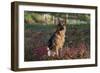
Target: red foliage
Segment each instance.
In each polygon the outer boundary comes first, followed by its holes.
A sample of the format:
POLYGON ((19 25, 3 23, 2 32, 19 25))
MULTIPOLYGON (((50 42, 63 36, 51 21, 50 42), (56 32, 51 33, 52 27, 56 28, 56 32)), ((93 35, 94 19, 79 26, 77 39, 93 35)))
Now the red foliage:
POLYGON ((48 57, 47 52, 48 52, 46 47, 42 47, 34 49, 33 50, 33 54, 35 55, 35 59, 42 60, 46 60, 50 59, 48 60, 59 59, 80 59, 86 57, 87 58, 88 57, 87 53, 87 51, 89 55, 88 49, 84 43, 79 43, 77 47, 75 48, 76 47, 67 48, 63 48, 61 52, 60 50, 60 52, 62 56, 58 56, 60 57, 54 56, 48 57))
POLYGON ((65 52, 64 53, 64 57, 67 58, 73 59, 76 58, 84 58, 84 54, 85 56, 86 54, 88 50, 88 49, 84 43, 82 43, 78 44, 78 45, 75 49, 75 47, 70 48, 66 48, 65 52))
POLYGON ((33 54, 35 54, 35 56, 39 59, 43 58, 46 54, 47 56, 47 48, 46 47, 43 47, 39 48, 33 49, 33 54))

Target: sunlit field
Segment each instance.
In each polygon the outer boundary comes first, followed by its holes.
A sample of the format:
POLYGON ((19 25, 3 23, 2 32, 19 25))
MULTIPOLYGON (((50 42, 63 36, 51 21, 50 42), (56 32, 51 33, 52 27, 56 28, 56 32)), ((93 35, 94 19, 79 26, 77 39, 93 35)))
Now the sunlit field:
POLYGON ((65 14, 59 13, 45 13, 30 12, 26 11, 25 13, 24 11, 24 24, 25 22, 24 27, 24 50, 25 48, 24 52, 25 52, 24 56, 24 60, 27 61, 34 61, 51 60, 60 60, 67 59, 65 60, 70 59, 83 59, 90 58, 90 21, 89 23, 90 19, 90 15, 88 14, 81 14, 69 13, 65 14), (65 40, 63 48, 61 54, 62 52, 62 56, 60 57, 51 57, 53 56, 49 57, 47 54, 47 43, 53 33, 55 32, 56 28, 56 20, 54 20, 54 18, 59 17, 63 18, 66 14, 67 18, 66 21, 67 21, 66 25, 66 29, 65 40), (73 22, 73 19, 76 19, 76 21, 74 20, 73 22), (45 18, 43 17, 47 17, 47 19, 45 18), (72 19, 72 21, 70 20, 72 19), (71 24, 70 22, 71 21, 71 24))

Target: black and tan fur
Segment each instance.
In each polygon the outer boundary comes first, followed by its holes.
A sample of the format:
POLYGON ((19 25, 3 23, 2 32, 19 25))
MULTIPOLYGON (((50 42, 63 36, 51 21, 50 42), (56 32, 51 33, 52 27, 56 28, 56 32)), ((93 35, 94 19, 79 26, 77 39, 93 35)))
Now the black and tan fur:
POLYGON ((51 56, 51 55, 53 56, 57 55, 55 56, 60 56, 60 51, 62 50, 65 40, 66 24, 64 19, 58 19, 57 29, 51 37, 48 42, 48 55, 51 56))

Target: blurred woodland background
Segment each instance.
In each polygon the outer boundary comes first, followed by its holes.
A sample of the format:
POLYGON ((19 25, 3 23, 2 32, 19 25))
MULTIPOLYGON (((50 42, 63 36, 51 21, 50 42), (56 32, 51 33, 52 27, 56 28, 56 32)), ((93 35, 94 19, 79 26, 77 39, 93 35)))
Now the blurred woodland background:
POLYGON ((55 32, 57 23, 57 17, 63 18, 66 17, 66 32, 65 43, 63 48, 64 48, 62 52, 63 53, 63 57, 59 59, 77 59, 90 58, 90 14, 86 14, 72 13, 62 13, 46 12, 38 12, 24 11, 24 45, 25 49, 24 52, 25 52, 24 56, 24 60, 27 61, 33 61, 50 60, 59 60, 57 59, 59 58, 55 58, 49 57, 48 58, 47 53, 46 46, 47 48, 47 43, 52 34, 55 32))

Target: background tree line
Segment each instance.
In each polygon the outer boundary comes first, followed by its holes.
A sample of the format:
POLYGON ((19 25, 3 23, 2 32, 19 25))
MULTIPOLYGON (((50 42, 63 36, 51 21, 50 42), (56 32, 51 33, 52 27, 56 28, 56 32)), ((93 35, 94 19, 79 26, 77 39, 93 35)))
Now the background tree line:
POLYGON ((57 19, 58 17, 63 18, 67 17, 66 18, 67 24, 89 24, 90 22, 90 14, 86 14, 72 13, 52 13, 54 12, 50 13, 44 12, 46 13, 42 12, 37 12, 25 11, 24 16, 24 20, 26 24, 37 24, 37 23, 45 25, 46 24, 57 24, 57 19))

